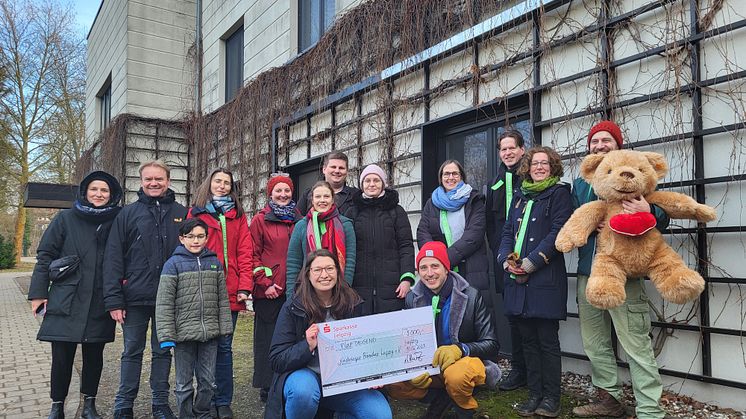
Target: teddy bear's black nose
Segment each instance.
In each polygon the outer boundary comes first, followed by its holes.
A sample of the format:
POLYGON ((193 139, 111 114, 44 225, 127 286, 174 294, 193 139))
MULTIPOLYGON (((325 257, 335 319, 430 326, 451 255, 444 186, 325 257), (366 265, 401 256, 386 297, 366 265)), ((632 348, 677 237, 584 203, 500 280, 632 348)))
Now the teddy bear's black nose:
POLYGON ((632 179, 636 176, 631 172, 627 171, 624 171, 620 173, 620 177, 621 176, 628 179, 632 179))

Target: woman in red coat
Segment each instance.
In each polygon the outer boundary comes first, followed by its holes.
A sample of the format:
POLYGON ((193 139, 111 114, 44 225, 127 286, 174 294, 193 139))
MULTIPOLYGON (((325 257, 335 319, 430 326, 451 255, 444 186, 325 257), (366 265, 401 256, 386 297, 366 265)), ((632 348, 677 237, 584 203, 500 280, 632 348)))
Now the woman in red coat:
MULTIPOLYGON (((215 252, 224 266, 226 282, 231 309, 234 330, 239 311, 245 310, 245 303, 253 287, 251 265, 252 245, 246 215, 241 207, 232 173, 229 169, 218 168, 203 182, 197 190, 194 203, 187 216, 200 218, 209 226, 206 247, 215 252)), ((213 400, 219 418, 233 417, 231 406, 233 394, 233 374, 232 335, 219 337, 215 376, 216 388, 213 400)))
POLYGON ((268 389, 272 383, 273 373, 269 361, 269 350, 278 314, 285 301, 286 277, 286 261, 289 242, 295 222, 302 218, 296 207, 296 203, 292 200, 293 182, 286 174, 273 174, 267 182, 268 203, 252 220, 249 228, 253 244, 254 312, 254 365, 253 386, 260 389, 260 399, 266 401, 268 389))

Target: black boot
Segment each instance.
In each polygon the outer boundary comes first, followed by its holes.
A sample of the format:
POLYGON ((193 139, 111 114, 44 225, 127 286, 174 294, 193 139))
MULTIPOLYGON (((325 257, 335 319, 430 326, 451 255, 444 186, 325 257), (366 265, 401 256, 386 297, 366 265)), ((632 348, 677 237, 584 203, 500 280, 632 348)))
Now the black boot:
POLYGON ((476 409, 464 409, 454 404, 454 409, 456 414, 456 418, 459 419, 470 419, 474 418, 475 410, 476 409))
POLYGON ((81 415, 81 419, 102 419, 102 416, 99 415, 96 409, 95 400, 96 402, 96 396, 90 396, 84 395, 84 401, 83 410, 81 415))
POLYGON ((60 401, 58 402, 53 402, 52 405, 48 418, 49 419, 63 419, 65 418, 64 409, 64 401, 60 401))

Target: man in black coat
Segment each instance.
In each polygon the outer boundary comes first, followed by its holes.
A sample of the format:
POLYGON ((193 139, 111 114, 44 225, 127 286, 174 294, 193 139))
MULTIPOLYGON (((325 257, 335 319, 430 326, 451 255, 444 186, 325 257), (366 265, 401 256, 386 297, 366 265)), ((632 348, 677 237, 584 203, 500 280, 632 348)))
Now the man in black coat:
POLYGON ((457 273, 450 271, 450 263, 445 245, 437 240, 423 245, 417 255, 416 262, 420 279, 406 298, 405 308, 432 307, 435 317, 437 345, 432 365, 441 367, 441 375, 431 377, 426 373, 409 381, 393 384, 386 387, 388 394, 395 399, 413 399, 430 401, 430 405, 423 418, 441 417, 453 404, 458 418, 472 418, 478 405, 473 396, 474 387, 485 384, 494 389, 502 374, 498 366, 490 360, 498 354, 499 346, 493 325, 491 315, 478 290, 468 285, 467 281, 457 273))
MULTIPOLYGON (((502 237, 502 233, 513 198, 516 192, 520 190, 521 179, 516 173, 525 152, 524 139, 521 133, 516 130, 505 130, 498 139, 499 154, 501 162, 496 176, 487 189, 485 209, 488 242, 493 255, 493 260, 496 259, 502 237)), ((507 377, 500 383, 499 390, 508 391, 526 386, 526 370, 521 342, 521 336, 517 326, 510 322, 511 350, 511 370, 507 377)), ((504 287, 503 276, 504 272, 496 267, 496 289, 501 295, 504 287)), ((503 316, 502 312, 496 315, 503 316)))
POLYGON ((171 355, 168 349, 161 349, 157 339, 155 319, 155 304, 160 275, 163 265, 178 245, 178 226, 186 216, 186 208, 175 200, 175 193, 169 188, 170 170, 162 161, 156 160, 140 164, 141 188, 138 192, 138 200, 124 207, 113 223, 107 244, 104 273, 104 303, 112 318, 122 326, 124 338, 124 348, 121 358, 121 372, 120 385, 115 402, 114 418, 132 418, 134 401, 138 393, 142 366, 142 358, 149 323, 151 323, 151 345, 152 357, 150 379, 152 394, 154 418, 176 418, 168 405, 169 385, 168 381, 171 364, 171 355))
MULTIPOLYGON (((352 198, 354 193, 359 190, 354 187, 347 186, 348 164, 348 158, 346 154, 338 151, 332 151, 324 157, 323 162, 322 172, 324 176, 324 180, 330 184, 334 190, 335 203, 340 214, 344 214, 353 204, 352 198)), ((300 195, 298 200, 297 207, 301 214, 305 216, 311 207, 311 189, 309 188, 300 195)))

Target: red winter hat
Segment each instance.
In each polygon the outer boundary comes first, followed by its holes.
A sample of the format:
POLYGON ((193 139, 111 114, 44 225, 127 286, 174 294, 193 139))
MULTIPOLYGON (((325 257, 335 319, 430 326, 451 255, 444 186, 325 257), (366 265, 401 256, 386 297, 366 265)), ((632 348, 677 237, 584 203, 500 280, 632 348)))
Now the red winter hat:
POLYGON ((286 183, 290 188, 292 194, 294 187, 292 180, 288 176, 284 175, 277 175, 275 176, 271 176, 267 183, 267 192, 268 196, 271 196, 271 193, 276 184, 281 183, 286 183))
POLYGON ((444 265, 447 270, 450 270, 451 265, 450 264, 449 258, 447 253, 447 249, 444 243, 437 241, 432 241, 424 244, 420 249, 416 257, 416 264, 418 268, 421 260, 426 257, 433 257, 437 259, 444 265))
POLYGON ((587 139, 589 147, 590 145, 590 141, 592 136, 598 132, 603 131, 609 132, 616 142, 619 149, 623 149, 623 138, 621 130, 619 126, 615 123, 607 120, 603 120, 592 127, 589 133, 587 139))

